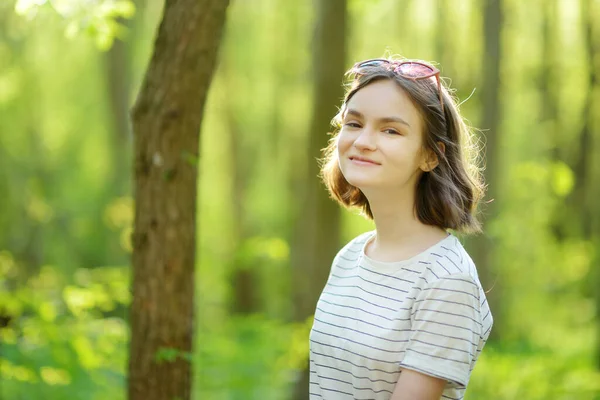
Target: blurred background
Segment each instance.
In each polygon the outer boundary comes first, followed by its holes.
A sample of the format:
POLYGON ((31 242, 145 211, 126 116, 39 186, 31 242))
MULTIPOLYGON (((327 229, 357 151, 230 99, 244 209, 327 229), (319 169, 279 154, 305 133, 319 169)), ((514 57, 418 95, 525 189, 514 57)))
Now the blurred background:
MULTIPOLYGON (((299 239, 314 236, 336 248, 373 225, 353 211, 340 210, 326 195, 316 176, 318 150, 327 144, 328 123, 340 104, 342 75, 355 61, 392 54, 438 62, 476 133, 479 143, 485 145, 490 204, 484 208, 485 235, 463 239, 476 261, 495 316, 494 332, 475 369, 467 393, 467 399, 600 399, 600 203, 600 3, 596 0, 346 0, 331 8, 325 1, 235 0, 230 4, 218 65, 209 94, 201 135, 199 195, 194 399, 302 399, 297 388, 307 361, 311 311, 329 270, 332 255, 299 239)), ((133 208, 129 111, 142 81, 162 11, 163 1, 1 0, 0 11, 0 399, 125 399, 129 332, 128 321, 130 261, 133 208)))

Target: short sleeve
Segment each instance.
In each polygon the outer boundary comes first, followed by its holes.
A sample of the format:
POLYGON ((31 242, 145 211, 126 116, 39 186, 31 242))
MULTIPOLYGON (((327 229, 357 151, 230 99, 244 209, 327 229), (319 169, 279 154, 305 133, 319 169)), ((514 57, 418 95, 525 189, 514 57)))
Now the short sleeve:
POLYGON ((400 363, 402 367, 447 380, 455 387, 465 388, 468 382, 481 336, 481 321, 479 295, 479 286, 470 275, 458 274, 443 277, 424 287, 419 293, 414 303, 411 315, 411 333, 404 358, 400 363))

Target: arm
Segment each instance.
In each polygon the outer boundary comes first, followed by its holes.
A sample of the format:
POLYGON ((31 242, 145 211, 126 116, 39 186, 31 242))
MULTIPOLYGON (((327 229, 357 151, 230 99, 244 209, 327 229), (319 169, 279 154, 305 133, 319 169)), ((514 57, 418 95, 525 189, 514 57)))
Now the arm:
POLYGON ((478 287, 468 275, 456 274, 447 276, 430 283, 419 294, 415 302, 411 325, 412 331, 405 355, 401 362, 402 372, 394 390, 391 400, 439 400, 443 391, 449 384, 455 387, 466 387, 479 342, 481 329, 480 304, 478 287))
POLYGON ((404 369, 403 368, 390 400, 439 400, 446 384, 445 380, 427 375, 408 369, 404 369))

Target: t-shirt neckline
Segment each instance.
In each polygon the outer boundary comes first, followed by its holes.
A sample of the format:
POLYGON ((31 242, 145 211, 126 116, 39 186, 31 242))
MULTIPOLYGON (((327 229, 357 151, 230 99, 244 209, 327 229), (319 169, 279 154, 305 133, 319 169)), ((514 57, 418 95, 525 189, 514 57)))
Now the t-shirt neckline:
POLYGON ((361 259, 369 265, 378 269, 396 269, 400 267, 408 266, 427 259, 435 249, 441 246, 454 236, 449 232, 446 237, 440 240, 428 248, 408 259, 404 260, 389 262, 378 261, 367 256, 365 250, 367 246, 376 236, 376 231, 372 231, 363 244, 360 253, 361 259))

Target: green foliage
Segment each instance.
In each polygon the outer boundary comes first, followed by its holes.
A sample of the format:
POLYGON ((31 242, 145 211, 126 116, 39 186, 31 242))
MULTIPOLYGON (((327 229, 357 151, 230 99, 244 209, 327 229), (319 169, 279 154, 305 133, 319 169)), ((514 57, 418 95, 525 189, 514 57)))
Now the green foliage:
POLYGON ((85 0, 16 0, 15 9, 17 14, 32 20, 41 12, 47 11, 44 7, 50 9, 60 15, 64 20, 66 25, 65 30, 66 37, 73 38, 82 32, 91 36, 95 41, 97 47, 102 50, 109 50, 116 38, 123 38, 125 34, 125 27, 119 20, 124 19, 131 19, 135 13, 135 4, 130 0, 95 0, 91 1, 85 0))
POLYGON ((190 352, 186 352, 173 348, 160 348, 156 353, 155 357, 155 361, 159 364, 163 362, 173 362, 180 358, 187 361, 192 361, 193 356, 190 352))
MULTIPOLYGON (((597 400, 600 396, 600 372, 594 369, 590 359, 574 356, 567 356, 548 350, 532 348, 526 344, 516 345, 511 348, 488 346, 484 351, 471 378, 465 398, 474 400, 483 399, 512 400, 516 399, 539 400, 553 399, 558 400, 597 400)), ((560 340, 566 343, 573 338, 566 336, 561 336, 560 340)))
MULTIPOLYGON (((123 399, 125 391, 125 371, 129 338, 124 309, 130 303, 128 269, 124 267, 105 267, 77 270, 72 279, 62 276, 56 267, 47 266, 9 296, 6 291, 0 291, 1 304, 7 304, 5 312, 13 318, 9 328, 0 329, 2 341, 1 372, 3 380, 2 394, 8 399, 18 398, 18 394, 25 393, 34 398, 61 399, 76 395, 76 399, 87 400, 104 398, 123 399)), ((172 348, 160 348, 155 355, 156 363, 171 362, 180 357, 195 364, 199 398, 245 399, 249 398, 274 399, 285 398, 301 366, 307 362, 307 336, 313 319, 300 323, 287 323, 257 315, 230 318, 224 325, 205 325, 198 333, 195 355, 172 348)), ((15 276, 15 264, 5 252, 1 264, 4 278, 0 283, 6 287, 16 283, 6 278, 15 276)))
MULTIPOLYGON (((130 302, 127 268, 121 267, 106 267, 78 270, 72 278, 62 275, 57 267, 44 266, 37 275, 29 278, 8 296, 6 291, 1 291, 1 304, 7 304, 6 312, 12 319, 7 328, 0 329, 2 352, 0 359, 3 384, 2 395, 9 399, 18 399, 23 393, 32 398, 60 399, 64 398, 93 399, 109 398, 124 399, 125 363, 127 358, 128 328, 124 316, 124 306, 130 302)), ((14 287, 16 282, 10 278, 16 276, 15 265, 8 266, 4 263, 1 287, 14 287)))
MULTIPOLYGON (((21 0, 0 4, 0 274, 0 317, 10 317, 9 327, 0 329, 0 396, 4 399, 124 399, 129 335, 126 312, 130 302, 128 261, 134 212, 132 196, 114 188, 115 177, 129 181, 129 171, 115 170, 117 154, 131 139, 114 135, 113 98, 106 68, 109 55, 98 51, 125 37, 124 23, 130 18, 138 33, 129 38, 127 60, 119 67, 133 76, 125 89, 133 100, 151 51, 163 2, 147 2, 139 14, 129 0, 21 0), (89 34, 93 41, 64 40, 89 34)), ((558 58, 544 56, 543 8, 555 3, 503 0, 504 18, 500 95, 502 122, 498 133, 479 125, 483 95, 481 1, 441 2, 349 0, 350 21, 347 66, 359 59, 380 56, 386 51, 441 62, 442 74, 450 76, 461 100, 477 89, 461 109, 484 136, 498 134, 500 167, 494 182, 498 215, 483 227, 496 255, 492 272, 500 284, 487 290, 502 290, 505 320, 495 325, 500 343, 488 343, 471 379, 466 399, 586 400, 600 398, 596 345, 598 332, 597 276, 600 272, 598 245, 598 207, 583 215, 578 195, 596 205, 600 178, 598 116, 592 116, 593 139, 586 159, 580 133, 585 96, 590 90, 579 2, 558 2, 549 45, 558 58), (596 228, 593 236, 583 235, 587 223, 596 228), (576 168, 580 160, 587 162, 586 175, 576 168), (556 115, 545 111, 554 98, 556 115), (550 90, 540 89, 546 79, 550 90)), ((289 255, 294 243, 293 215, 312 212, 296 200, 304 183, 297 180, 310 161, 305 154, 311 115, 311 43, 314 15, 311 3, 280 0, 232 1, 219 67, 215 75, 204 114, 200 155, 193 149, 180 155, 185 162, 200 167, 198 206, 197 329, 194 355, 164 347, 155 354, 156 362, 169 362, 181 357, 194 363, 194 394, 196 399, 288 399, 300 368, 306 363, 310 322, 290 323, 292 306, 289 255), (241 270, 254 273, 261 313, 232 317, 229 308, 236 289, 231 274, 241 270)), ((360 216, 346 213, 341 224, 344 241, 374 226, 360 216)))
POLYGON ((196 398, 227 399, 237 400, 248 399, 282 399, 288 397, 291 384, 297 379, 299 369, 307 362, 308 344, 306 340, 312 323, 312 318, 303 323, 288 324, 259 315, 231 317, 223 326, 203 329, 199 333, 197 343, 196 368, 198 368, 196 384, 196 398))

